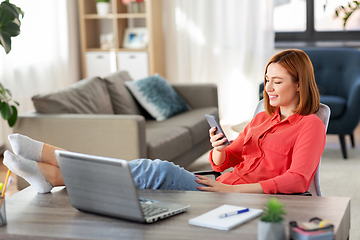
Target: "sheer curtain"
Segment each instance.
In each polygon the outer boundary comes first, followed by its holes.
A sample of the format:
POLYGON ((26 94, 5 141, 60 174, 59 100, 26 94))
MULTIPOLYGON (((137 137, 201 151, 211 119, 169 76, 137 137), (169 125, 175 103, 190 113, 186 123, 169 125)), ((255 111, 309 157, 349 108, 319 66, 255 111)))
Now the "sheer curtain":
POLYGON ((223 124, 237 124, 251 118, 258 101, 258 84, 263 81, 264 67, 274 51, 274 34, 272 28, 272 14, 273 0, 198 0, 194 1, 184 0, 165 0, 163 4, 163 12, 166 72, 166 77, 171 82, 185 83, 190 82, 215 83, 218 87, 220 116, 223 124))
MULTIPOLYGON (((34 110, 31 97, 36 94, 43 93, 64 87, 80 79, 80 61, 78 27, 77 1, 71 0, 11 0, 10 2, 21 8, 26 13, 22 20, 21 31, 20 35, 12 39, 12 49, 10 53, 6 55, 4 50, 0 47, 0 82, 11 91, 14 99, 20 103, 18 110, 19 114, 34 110)), ((4 120, 0 119, 0 146, 7 145, 7 137, 12 131, 4 120)))

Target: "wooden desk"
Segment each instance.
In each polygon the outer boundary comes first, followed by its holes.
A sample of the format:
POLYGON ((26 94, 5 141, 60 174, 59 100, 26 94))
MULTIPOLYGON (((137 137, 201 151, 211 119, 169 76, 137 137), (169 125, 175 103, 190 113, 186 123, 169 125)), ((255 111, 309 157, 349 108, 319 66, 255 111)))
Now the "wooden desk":
MULTIPOLYGON (((58 239, 62 238, 73 239, 174 239, 257 239, 257 218, 229 231, 216 230, 193 226, 188 224, 189 219, 224 204, 229 204, 257 208, 262 208, 263 204, 273 195, 212 193, 204 192, 168 191, 139 190, 140 196, 163 200, 191 204, 187 212, 150 224, 142 224, 79 212, 71 206, 66 189, 62 188, 56 188, 49 194, 38 194, 30 187, 6 199, 6 207, 8 224, 0 228, 0 239, 58 239)), ((288 222, 294 220, 302 222, 316 216, 331 221, 335 226, 335 240, 344 240, 348 238, 350 226, 350 198, 330 197, 311 197, 275 195, 279 200, 284 203, 287 211, 286 222, 287 228, 286 232, 289 236, 288 222)))

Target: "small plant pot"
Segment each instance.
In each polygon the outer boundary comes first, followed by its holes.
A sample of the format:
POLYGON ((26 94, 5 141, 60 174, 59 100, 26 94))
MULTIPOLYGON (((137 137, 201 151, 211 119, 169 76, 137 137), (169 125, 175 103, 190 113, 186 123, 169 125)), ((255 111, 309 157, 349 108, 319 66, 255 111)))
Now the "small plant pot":
POLYGON ((98 15, 103 16, 107 15, 108 13, 109 15, 110 5, 110 4, 106 2, 98 2, 97 4, 96 2, 97 11, 98 15))
POLYGON ((259 220, 258 223, 258 228, 257 233, 258 231, 257 238, 259 240, 285 240, 285 227, 284 222, 276 223, 270 222, 266 222, 259 220))

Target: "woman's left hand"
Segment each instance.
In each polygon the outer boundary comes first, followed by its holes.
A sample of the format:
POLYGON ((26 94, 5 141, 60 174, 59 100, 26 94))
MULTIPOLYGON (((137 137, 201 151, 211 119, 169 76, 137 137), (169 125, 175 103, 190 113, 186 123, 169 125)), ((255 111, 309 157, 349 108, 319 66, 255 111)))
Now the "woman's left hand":
POLYGON ((197 187, 200 191, 219 192, 231 192, 231 187, 232 186, 221 183, 220 183, 207 177, 200 175, 196 175, 197 179, 195 181, 200 184, 207 185, 205 186, 201 186, 197 187))

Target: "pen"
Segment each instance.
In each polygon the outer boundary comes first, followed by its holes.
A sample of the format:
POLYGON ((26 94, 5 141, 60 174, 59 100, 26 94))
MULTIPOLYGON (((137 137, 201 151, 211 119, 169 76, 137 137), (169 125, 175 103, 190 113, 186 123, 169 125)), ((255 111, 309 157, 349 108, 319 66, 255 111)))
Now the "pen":
POLYGON ((7 186, 8 181, 10 176, 11 171, 9 170, 8 169, 7 173, 4 185, 4 189, 1 194, 1 197, 4 197, 7 186))
POLYGON ((244 209, 236 211, 223 214, 219 216, 219 218, 223 218, 236 215, 250 211, 249 210, 249 208, 245 208, 247 209, 244 209))

